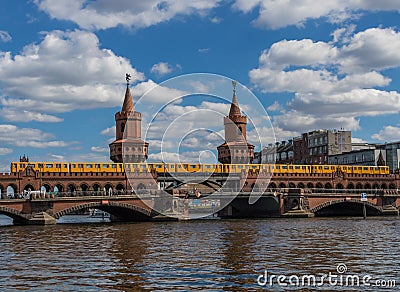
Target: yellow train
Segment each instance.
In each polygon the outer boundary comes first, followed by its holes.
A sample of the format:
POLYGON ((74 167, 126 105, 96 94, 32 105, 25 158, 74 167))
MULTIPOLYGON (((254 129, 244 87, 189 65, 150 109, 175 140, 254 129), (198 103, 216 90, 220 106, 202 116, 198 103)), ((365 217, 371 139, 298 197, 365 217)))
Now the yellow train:
POLYGON ((351 174, 389 174, 389 167, 385 166, 359 166, 337 165, 306 165, 284 164, 201 164, 185 163, 181 164, 167 163, 127 163, 83 162, 11 162, 11 172, 16 173, 25 170, 27 166, 32 167, 35 171, 57 173, 98 172, 106 172, 119 173, 127 171, 130 172, 136 171, 143 172, 155 171, 158 173, 170 172, 171 173, 179 172, 228 173, 239 173, 242 171, 265 171, 271 173, 325 173, 327 174, 339 171, 351 174))

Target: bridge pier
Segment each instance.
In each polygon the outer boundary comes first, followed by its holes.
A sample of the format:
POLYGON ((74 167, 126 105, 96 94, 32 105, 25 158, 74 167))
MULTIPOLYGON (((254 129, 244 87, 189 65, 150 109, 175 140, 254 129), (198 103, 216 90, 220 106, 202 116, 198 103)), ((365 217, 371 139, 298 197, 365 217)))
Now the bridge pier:
POLYGON ((41 212, 34 214, 31 218, 27 219, 19 218, 14 218, 13 221, 14 225, 54 225, 57 223, 55 218, 45 212, 41 212))
POLYGON ((305 194, 303 189, 289 189, 288 192, 281 195, 282 204, 281 205, 281 217, 294 218, 309 218, 314 217, 314 213, 310 209, 308 199, 305 194))

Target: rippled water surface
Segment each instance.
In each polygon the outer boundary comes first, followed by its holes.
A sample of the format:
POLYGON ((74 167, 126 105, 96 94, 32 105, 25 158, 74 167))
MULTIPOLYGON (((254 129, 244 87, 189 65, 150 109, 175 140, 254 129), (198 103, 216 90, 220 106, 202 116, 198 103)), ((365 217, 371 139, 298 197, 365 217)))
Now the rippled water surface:
MULTIPOLYGON (((179 291, 197 290, 218 291, 253 291, 263 288, 257 285, 257 277, 267 269, 269 274, 298 275, 313 274, 318 275, 336 272, 337 264, 346 263, 348 274, 368 274, 376 278, 396 280, 398 289, 400 285, 400 222, 398 218, 369 218, 365 220, 353 218, 277 219, 255 220, 207 220, 185 222, 142 223, 62 224, 51 226, 0 226, 0 291, 20 290, 39 291, 179 291)), ((262 289, 283 291, 288 289, 275 285, 262 289)), ((348 288, 324 286, 325 290, 352 290, 348 288)), ((0 225, 9 222, 5 217, 0 217, 0 225)), ((366 290, 359 287, 353 291, 366 290)), ((375 287, 369 291, 379 290, 375 287)))

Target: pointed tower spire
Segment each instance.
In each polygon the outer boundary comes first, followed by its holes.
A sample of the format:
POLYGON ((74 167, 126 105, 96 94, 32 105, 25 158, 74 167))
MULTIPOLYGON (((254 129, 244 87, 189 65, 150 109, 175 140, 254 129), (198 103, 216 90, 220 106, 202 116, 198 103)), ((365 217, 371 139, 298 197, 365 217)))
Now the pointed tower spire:
POLYGON ((233 90, 233 96, 231 105, 229 113, 229 117, 236 116, 241 116, 241 113, 238 102, 236 95, 236 86, 237 82, 233 80, 232 82, 233 90))
POLYGON ((377 166, 386 166, 386 162, 385 162, 381 149, 380 151, 377 162, 377 166))
POLYGON ((126 74, 127 87, 126 88, 125 96, 121 112, 133 112, 134 110, 134 106, 132 98, 129 87, 129 83, 131 75, 130 74, 126 74))

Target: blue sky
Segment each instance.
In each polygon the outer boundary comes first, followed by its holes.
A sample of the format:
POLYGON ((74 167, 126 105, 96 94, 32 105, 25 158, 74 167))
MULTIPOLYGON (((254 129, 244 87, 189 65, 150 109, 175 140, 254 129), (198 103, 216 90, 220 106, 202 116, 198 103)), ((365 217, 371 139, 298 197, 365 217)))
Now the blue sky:
MULTIPOLYGON (((132 75, 131 88, 136 101, 148 90, 161 83, 159 89, 138 102, 137 109, 143 113, 144 133, 154 112, 172 98, 190 92, 218 95, 229 100, 232 94, 228 81, 232 78, 239 82, 238 92, 239 102, 254 124, 249 131, 249 141, 258 145, 290 138, 305 131, 322 128, 352 130, 354 141, 381 142, 400 140, 399 112, 400 108, 399 86, 400 46, 399 17, 400 1, 346 0, 329 1, 215 0, 183 1, 73 0, 67 1, 33 0, 29 1, 2 1, 0 11, 0 167, 3 171, 22 154, 27 154, 31 160, 63 161, 108 161, 108 145, 114 138, 114 115, 122 105, 126 71, 132 75), (190 73, 207 73, 220 75, 182 77, 184 82, 163 82, 171 78, 190 73), (243 86, 250 88, 260 102, 259 108, 254 99, 243 86), (264 111, 271 119, 272 126, 262 116, 264 111)), ((213 159, 212 150, 222 142, 222 117, 228 110, 227 101, 198 94, 197 98, 183 99, 168 104, 162 111, 161 125, 175 120, 177 125, 163 145, 164 156, 160 156, 163 130, 157 127, 145 138, 151 142, 150 159, 157 160, 176 157, 176 143, 182 141, 181 155, 191 159, 213 159), (192 129, 199 129, 194 135, 192 129)))

